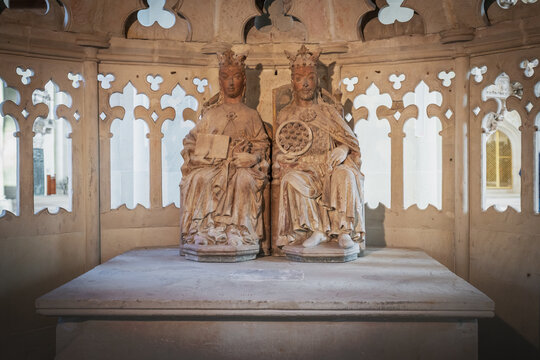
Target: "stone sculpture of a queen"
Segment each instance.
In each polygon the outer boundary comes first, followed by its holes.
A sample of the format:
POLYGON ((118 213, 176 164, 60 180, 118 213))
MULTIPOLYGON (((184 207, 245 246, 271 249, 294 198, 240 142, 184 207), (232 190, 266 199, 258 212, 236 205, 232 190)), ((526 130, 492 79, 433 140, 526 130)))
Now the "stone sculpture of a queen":
POLYGON ((263 190, 268 181, 270 143, 263 123, 257 111, 246 106, 243 101, 246 83, 244 55, 238 55, 230 50, 218 55, 220 94, 203 107, 201 119, 184 140, 181 192, 181 251, 189 259, 203 261, 231 262, 253 259, 259 251, 259 243, 263 236, 263 190))
POLYGON ((360 171, 360 151, 357 138, 340 114, 337 104, 331 102, 332 96, 319 87, 316 69, 319 55, 302 46, 297 54, 286 53, 291 63, 291 69, 293 98, 291 103, 281 110, 277 119, 274 151, 273 178, 280 178, 278 231, 277 238, 278 246, 282 247, 286 255, 294 260, 307 261, 347 261, 355 259, 364 247, 365 231, 363 189, 363 175, 360 171))

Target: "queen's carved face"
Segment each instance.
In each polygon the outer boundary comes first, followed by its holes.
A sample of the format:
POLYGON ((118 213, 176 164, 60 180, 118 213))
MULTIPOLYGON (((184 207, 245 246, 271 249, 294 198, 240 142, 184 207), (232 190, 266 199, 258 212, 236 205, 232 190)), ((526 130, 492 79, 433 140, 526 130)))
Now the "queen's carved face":
POLYGON ((314 99, 315 95, 315 91, 318 85, 318 81, 314 66, 295 66, 293 70, 292 77, 292 81, 293 89, 299 99, 303 101, 310 101, 314 99))
POLYGON ((226 98, 237 98, 241 96, 243 92, 245 85, 245 75, 241 67, 232 65, 222 66, 219 72, 219 78, 220 86, 226 98))

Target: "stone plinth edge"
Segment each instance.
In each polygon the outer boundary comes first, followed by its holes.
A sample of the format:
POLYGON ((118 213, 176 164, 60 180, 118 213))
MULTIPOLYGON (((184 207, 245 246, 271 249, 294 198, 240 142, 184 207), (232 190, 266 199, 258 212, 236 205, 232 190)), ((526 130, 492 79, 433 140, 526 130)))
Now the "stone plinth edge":
POLYGON ((363 253, 357 243, 352 247, 346 249, 342 248, 335 242, 330 242, 328 243, 324 243, 312 248, 306 248, 301 245, 289 245, 283 247, 283 251, 288 259, 293 261, 304 262, 341 263, 356 260, 360 255, 361 257, 363 253))
POLYGON ((206 245, 184 244, 181 249, 182 254, 189 260, 201 262, 221 262, 226 263, 247 261, 255 259, 260 249, 259 245, 242 245, 238 246, 226 245, 206 245))

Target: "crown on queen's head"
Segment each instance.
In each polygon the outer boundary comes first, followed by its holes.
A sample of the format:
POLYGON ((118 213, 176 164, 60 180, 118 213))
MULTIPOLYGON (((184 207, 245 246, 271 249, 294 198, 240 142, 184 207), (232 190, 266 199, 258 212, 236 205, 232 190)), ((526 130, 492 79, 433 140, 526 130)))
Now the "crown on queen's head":
POLYGON ((320 50, 312 52, 305 47, 303 44, 298 51, 296 55, 285 50, 285 53, 290 62, 291 71, 298 66, 303 66, 316 67, 320 54, 320 50))
POLYGON ((243 69, 245 68, 245 64, 244 62, 246 58, 246 54, 235 54, 233 50, 229 50, 217 55, 219 63, 219 67, 230 66, 237 66, 243 69))

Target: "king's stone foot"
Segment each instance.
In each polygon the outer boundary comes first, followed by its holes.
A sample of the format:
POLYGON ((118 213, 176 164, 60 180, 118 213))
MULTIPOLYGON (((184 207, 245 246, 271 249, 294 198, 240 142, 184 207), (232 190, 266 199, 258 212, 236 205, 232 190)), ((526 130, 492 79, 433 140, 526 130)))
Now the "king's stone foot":
POLYGON ((353 247, 355 244, 353 240, 351 238, 349 234, 340 234, 338 238, 338 243, 340 247, 345 249, 353 247))
POLYGON ((312 234, 309 238, 304 241, 302 245, 307 248, 314 247, 327 240, 327 238, 325 234, 319 231, 316 231, 312 233, 312 234))

